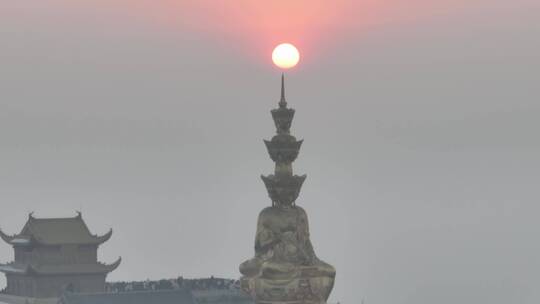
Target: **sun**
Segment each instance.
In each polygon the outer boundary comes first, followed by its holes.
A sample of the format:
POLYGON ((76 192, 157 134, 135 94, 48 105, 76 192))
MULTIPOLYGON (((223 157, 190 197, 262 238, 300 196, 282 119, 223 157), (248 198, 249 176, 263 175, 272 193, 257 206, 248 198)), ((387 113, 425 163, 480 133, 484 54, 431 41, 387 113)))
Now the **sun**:
POLYGON ((272 55, 272 59, 275 65, 283 69, 288 69, 296 66, 299 61, 300 57, 299 52, 295 46, 289 43, 282 43, 274 48, 272 55))

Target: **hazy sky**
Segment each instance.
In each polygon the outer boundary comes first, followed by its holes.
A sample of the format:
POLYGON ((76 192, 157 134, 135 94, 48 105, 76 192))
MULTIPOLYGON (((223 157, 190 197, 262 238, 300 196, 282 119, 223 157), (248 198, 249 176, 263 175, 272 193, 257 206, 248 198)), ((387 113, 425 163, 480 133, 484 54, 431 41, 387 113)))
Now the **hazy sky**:
MULTIPOLYGON (((252 256, 257 212, 271 204, 259 176, 274 170, 262 141, 275 133, 269 111, 279 100, 279 71, 270 64, 271 47, 284 39, 299 45, 303 62, 287 75, 287 101, 297 110, 292 133, 305 141, 294 171, 308 176, 297 204, 306 208, 310 217, 312 240, 319 257, 337 267, 338 275, 331 301, 352 304, 366 298, 366 304, 536 304, 540 302, 540 206, 538 188, 540 177, 540 2, 536 0, 330 1, 228 1, 71 1, 63 0, 18 1, 0 0, 0 227, 11 234, 20 231, 30 210, 38 217, 72 216, 80 209, 94 234, 114 228, 113 238, 100 249, 100 261, 112 262, 121 254, 124 263, 108 279, 125 280, 210 276, 239 277, 238 264, 252 256)), ((12 260, 12 248, 0 244, 0 262, 12 260)))

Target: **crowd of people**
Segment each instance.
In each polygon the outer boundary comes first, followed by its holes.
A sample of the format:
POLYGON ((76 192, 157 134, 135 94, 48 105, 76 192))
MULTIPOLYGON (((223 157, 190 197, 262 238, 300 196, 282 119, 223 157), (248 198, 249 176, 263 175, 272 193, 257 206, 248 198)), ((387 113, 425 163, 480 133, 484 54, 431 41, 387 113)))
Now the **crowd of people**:
POLYGON ((211 278, 187 279, 180 276, 180 277, 173 279, 165 279, 154 281, 150 280, 142 281, 120 282, 108 282, 106 285, 106 292, 120 292, 143 291, 168 290, 180 289, 184 288, 193 291, 229 290, 240 290, 240 284, 238 280, 210 277, 211 278))

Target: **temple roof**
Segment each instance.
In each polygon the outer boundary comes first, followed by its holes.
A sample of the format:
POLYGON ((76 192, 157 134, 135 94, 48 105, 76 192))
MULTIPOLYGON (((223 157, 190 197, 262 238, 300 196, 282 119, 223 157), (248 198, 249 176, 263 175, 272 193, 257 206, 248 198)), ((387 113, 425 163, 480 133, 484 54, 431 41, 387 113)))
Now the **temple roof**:
POLYGON ((60 304, 142 304, 147 304, 151 303, 156 304, 195 304, 196 302, 193 296, 189 290, 180 289, 178 290, 148 291, 134 292, 112 293, 87 294, 67 293, 62 296, 59 301, 60 304))
POLYGON ((91 274, 108 273, 114 271, 121 264, 121 257, 116 262, 109 264, 96 263, 94 264, 74 264, 42 265, 24 265, 12 263, 4 265, 0 264, 0 272, 8 273, 29 274, 48 275, 71 274, 91 274))
POLYGON ((11 236, 6 234, 0 230, 0 237, 9 244, 16 246, 21 246, 28 245, 35 243, 46 245, 81 244, 92 244, 99 245, 107 241, 112 236, 112 230, 101 236, 93 235, 89 230, 80 213, 76 216, 71 218, 35 218, 31 213, 26 223, 22 230, 19 234, 11 236))

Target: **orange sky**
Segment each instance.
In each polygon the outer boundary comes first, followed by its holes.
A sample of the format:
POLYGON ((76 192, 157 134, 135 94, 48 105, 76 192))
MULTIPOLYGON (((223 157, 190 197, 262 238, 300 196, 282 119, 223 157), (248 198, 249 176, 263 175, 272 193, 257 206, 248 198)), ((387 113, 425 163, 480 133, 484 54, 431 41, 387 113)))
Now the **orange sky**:
POLYGON ((88 25, 103 26, 107 24, 122 26, 132 26, 134 31, 156 26, 165 31, 194 32, 217 40, 224 41, 256 58, 267 58, 274 46, 281 42, 291 42, 299 48, 304 62, 319 53, 324 52, 328 46, 350 38, 351 31, 358 40, 358 32, 367 31, 373 28, 421 18, 435 14, 446 13, 461 5, 462 1, 431 1, 413 0, 409 1, 395 0, 386 2, 371 0, 348 1, 344 0, 322 1, 298 0, 294 1, 280 0, 267 1, 249 0, 209 0, 187 1, 161 0, 157 1, 145 0, 128 1, 124 0, 101 0, 87 1, 45 0, 38 4, 22 2, 5 4, 0 4, 0 18, 3 10, 6 17, 24 14, 30 14, 37 24, 41 18, 45 22, 64 22, 65 27, 74 22, 86 21, 88 25))
MULTIPOLYGON (((114 228, 113 238, 100 253, 100 261, 110 262, 123 255, 123 265, 108 278, 112 281, 209 276, 238 277, 238 264, 252 256, 257 213, 271 203, 258 176, 274 170, 260 138, 270 138, 275 131, 269 112, 279 100, 279 72, 270 59, 276 42, 286 40, 298 45, 302 60, 287 76, 287 100, 296 110, 293 135, 307 139, 294 170, 309 177, 298 203, 309 211, 313 242, 319 257, 337 267, 339 276, 330 303, 358 303, 361 294, 369 304, 540 303, 538 280, 540 265, 538 184, 540 111, 538 83, 540 76, 540 0, 286 0, 37 0, 5 0, 0 3, 0 207, 0 224, 6 232, 16 233, 30 210, 40 217, 70 216, 80 209, 96 234, 114 228)), ((10 262, 14 250, 0 245, 0 262, 10 262)), ((6 282, 0 274, 0 289, 6 282)))

